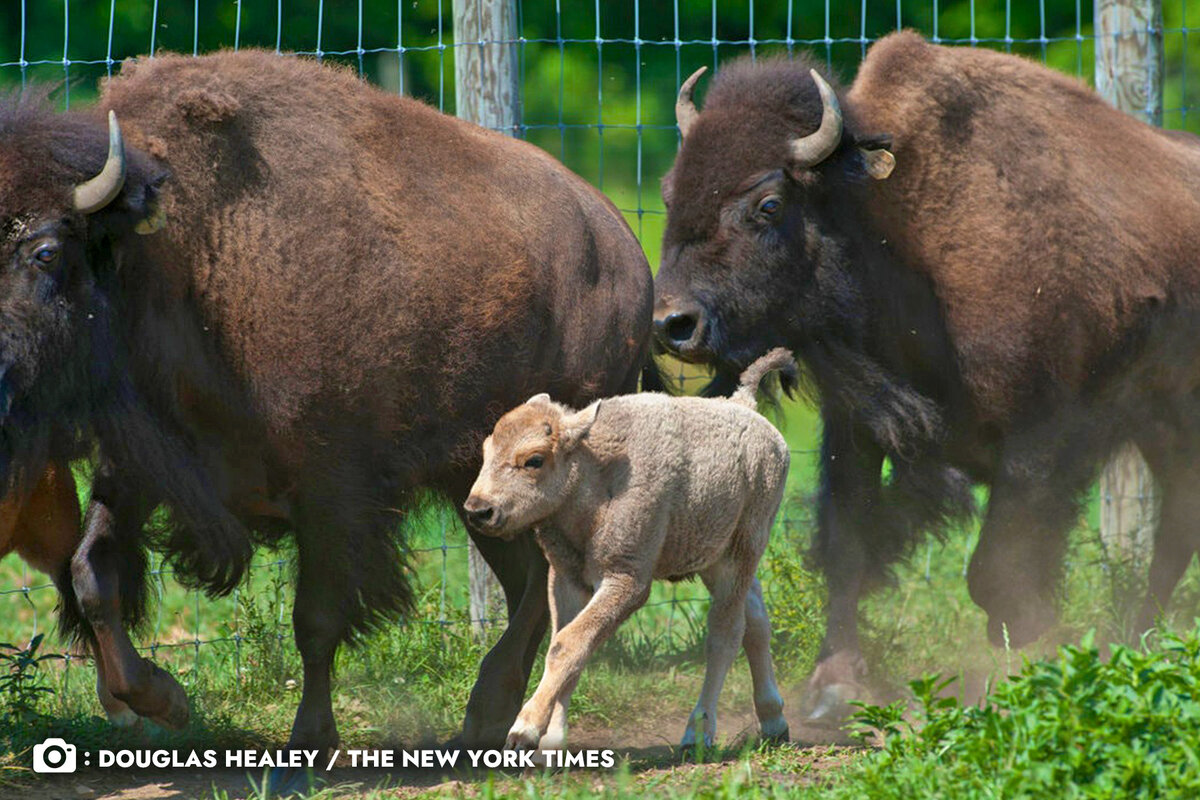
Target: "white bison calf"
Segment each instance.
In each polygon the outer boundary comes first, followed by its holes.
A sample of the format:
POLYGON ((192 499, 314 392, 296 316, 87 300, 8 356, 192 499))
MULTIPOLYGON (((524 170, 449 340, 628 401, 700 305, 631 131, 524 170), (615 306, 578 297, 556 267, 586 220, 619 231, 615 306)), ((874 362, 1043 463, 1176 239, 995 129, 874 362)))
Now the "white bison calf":
POLYGON ((770 627, 755 572, 783 495, 790 455, 782 435, 755 410, 755 393, 760 380, 772 370, 796 370, 789 352, 779 348, 756 361, 743 373, 739 390, 731 399, 708 399, 647 393, 605 399, 576 412, 539 395, 501 417, 483 447, 484 465, 464 506, 473 524, 486 533, 505 538, 532 527, 550 564, 549 588, 553 630, 542 679, 510 730, 506 747, 556 749, 565 746, 567 704, 588 658, 647 598, 653 578, 676 580, 698 574, 711 594, 704 684, 682 740, 683 747, 694 746, 697 726, 709 746, 716 732, 716 702, 740 643, 745 648, 753 676, 755 709, 765 738, 787 741, 788 731, 769 653, 770 627))

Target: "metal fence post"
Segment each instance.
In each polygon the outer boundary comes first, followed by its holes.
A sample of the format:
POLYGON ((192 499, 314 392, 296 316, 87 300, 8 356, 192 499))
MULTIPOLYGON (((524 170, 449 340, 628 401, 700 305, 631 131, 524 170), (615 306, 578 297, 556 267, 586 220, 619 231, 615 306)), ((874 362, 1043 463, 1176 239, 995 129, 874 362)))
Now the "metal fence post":
MULTIPOLYGON (((1162 125, 1163 29, 1161 0, 1096 0, 1094 12, 1096 42, 1095 81, 1098 92, 1117 108, 1154 125, 1162 125)), ((1101 537, 1109 553, 1142 559, 1149 557, 1155 514, 1155 494, 1152 476, 1136 447, 1130 442, 1124 446, 1104 469, 1101 479, 1101 537)))
MULTIPOLYGON (((520 125, 519 58, 516 0, 453 0, 456 114, 460 117, 485 127, 515 135, 520 125)), ((468 555, 469 589, 469 611, 473 633, 480 637, 500 600, 497 581, 473 542, 469 542, 468 555)))

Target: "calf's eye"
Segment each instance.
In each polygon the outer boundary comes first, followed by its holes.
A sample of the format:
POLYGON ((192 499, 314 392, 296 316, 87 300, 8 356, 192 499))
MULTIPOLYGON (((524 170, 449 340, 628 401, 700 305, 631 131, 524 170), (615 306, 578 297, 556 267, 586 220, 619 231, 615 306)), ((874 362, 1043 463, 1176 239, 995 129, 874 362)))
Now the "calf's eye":
POLYGON ((544 457, 541 455, 534 455, 525 460, 524 467, 528 469, 540 469, 544 464, 544 457))

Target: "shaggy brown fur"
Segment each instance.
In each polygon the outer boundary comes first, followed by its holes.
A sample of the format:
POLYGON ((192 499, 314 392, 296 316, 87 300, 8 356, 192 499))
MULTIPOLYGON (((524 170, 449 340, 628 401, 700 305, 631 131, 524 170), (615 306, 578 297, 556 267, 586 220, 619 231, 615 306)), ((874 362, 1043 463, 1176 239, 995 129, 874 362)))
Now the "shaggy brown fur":
MULTIPOLYGON (((465 498, 485 434, 504 409, 545 387, 574 403, 633 388, 648 336, 651 280, 641 249, 616 209, 592 188, 538 149, 372 88, 350 72, 262 52, 244 51, 193 58, 165 56, 125 66, 92 114, 17 114, 0 143, 0 217, 63 241, 62 267, 48 272, 23 259, 21 272, 0 287, 4 361, 20 371, 4 432, 11 452, 77 450, 98 435, 102 458, 74 583, 86 583, 101 561, 128 571, 150 509, 165 501, 173 520, 162 543, 182 576, 215 591, 228 591, 242 575, 255 540, 294 530, 299 554, 295 630, 305 666, 304 691, 291 743, 318 750, 336 744, 328 671, 339 641, 405 609, 411 597, 396 539, 404 513, 425 489, 465 498), (123 126, 132 166, 124 190, 111 206, 86 218, 63 208, 73 183, 96 172, 105 158, 101 115, 112 108, 123 126), (166 227, 150 236, 133 236, 134 223, 162 216, 166 227)), ((545 622, 544 564, 528 536, 516 547, 481 541, 518 619, 485 662, 463 731, 472 742, 501 741, 515 713, 545 622)), ((4 258, 30 259, 33 246, 18 238, 7 243, 4 258)))
POLYGON ((1200 544, 1192 521, 1200 511, 1194 488, 1200 467, 1200 365, 1194 352, 1200 324, 1200 151, 1192 138, 1166 135, 1112 109, 1084 85, 1029 61, 981 49, 935 47, 913 33, 898 33, 875 44, 841 103, 846 122, 836 151, 812 168, 790 163, 790 141, 816 130, 822 106, 806 60, 738 61, 720 72, 664 186, 670 207, 657 286, 657 318, 666 344, 689 359, 714 362, 726 377, 763 348, 786 344, 806 361, 824 419, 820 521, 815 553, 830 582, 829 624, 812 688, 854 684, 861 676, 856 620, 858 598, 921 533, 969 509, 968 480, 991 484, 991 499, 968 579, 972 596, 988 612, 992 641, 1029 642, 1050 625, 1066 532, 1077 517, 1077 503, 1106 456, 1124 439, 1138 442, 1163 487, 1164 504, 1142 624, 1149 625, 1200 544), (866 166, 883 147, 895 154, 894 173, 875 181, 866 166), (881 486, 883 458, 892 460, 892 480, 881 486))
POLYGON ((753 409, 756 389, 768 371, 796 369, 790 353, 780 348, 755 361, 742 376, 739 391, 729 400, 647 394, 604 399, 577 413, 540 394, 503 416, 484 444, 484 463, 465 506, 474 524, 486 533, 507 538, 531 525, 549 561, 553 631, 544 676, 508 734, 507 747, 557 749, 566 745, 566 716, 571 694, 588 659, 625 619, 645 603, 653 579, 677 579, 699 574, 712 595, 708 624, 706 673, 701 695, 684 732, 683 747, 695 745, 699 734, 710 747, 716 735, 717 700, 725 677, 741 645, 751 664, 756 712, 765 737, 786 741, 788 732, 769 652, 770 627, 755 573, 784 491, 790 455, 784 437, 753 409))

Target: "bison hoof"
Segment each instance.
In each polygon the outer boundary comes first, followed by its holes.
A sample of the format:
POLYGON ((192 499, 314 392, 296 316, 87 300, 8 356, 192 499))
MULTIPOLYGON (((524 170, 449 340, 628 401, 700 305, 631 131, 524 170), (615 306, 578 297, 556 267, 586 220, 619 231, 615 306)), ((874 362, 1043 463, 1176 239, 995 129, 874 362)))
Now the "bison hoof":
POLYGON ((541 735, 536 726, 522 721, 518 719, 506 737, 504 748, 508 750, 535 750, 538 745, 541 735))
POLYGON ((125 729, 137 729, 142 723, 142 718, 135 712, 126 705, 124 708, 114 711, 105 710, 110 724, 115 727, 125 729))
POLYGON ((184 690, 171 675, 157 666, 153 666, 153 682, 156 695, 166 699, 158 704, 159 710, 145 715, 154 722, 168 729, 177 730, 186 727, 190 717, 190 713, 187 696, 184 690))
POLYGON ((812 701, 812 708, 805 721, 809 724, 820 727, 838 727, 849 717, 853 710, 849 702, 862 699, 860 687, 852 684, 838 683, 820 687, 812 701))
POLYGON ((249 776, 251 791, 248 796, 277 797, 286 797, 300 795, 308 796, 314 789, 315 785, 314 777, 310 771, 293 767, 276 767, 271 769, 266 780, 266 786, 259 786, 253 775, 249 776))

